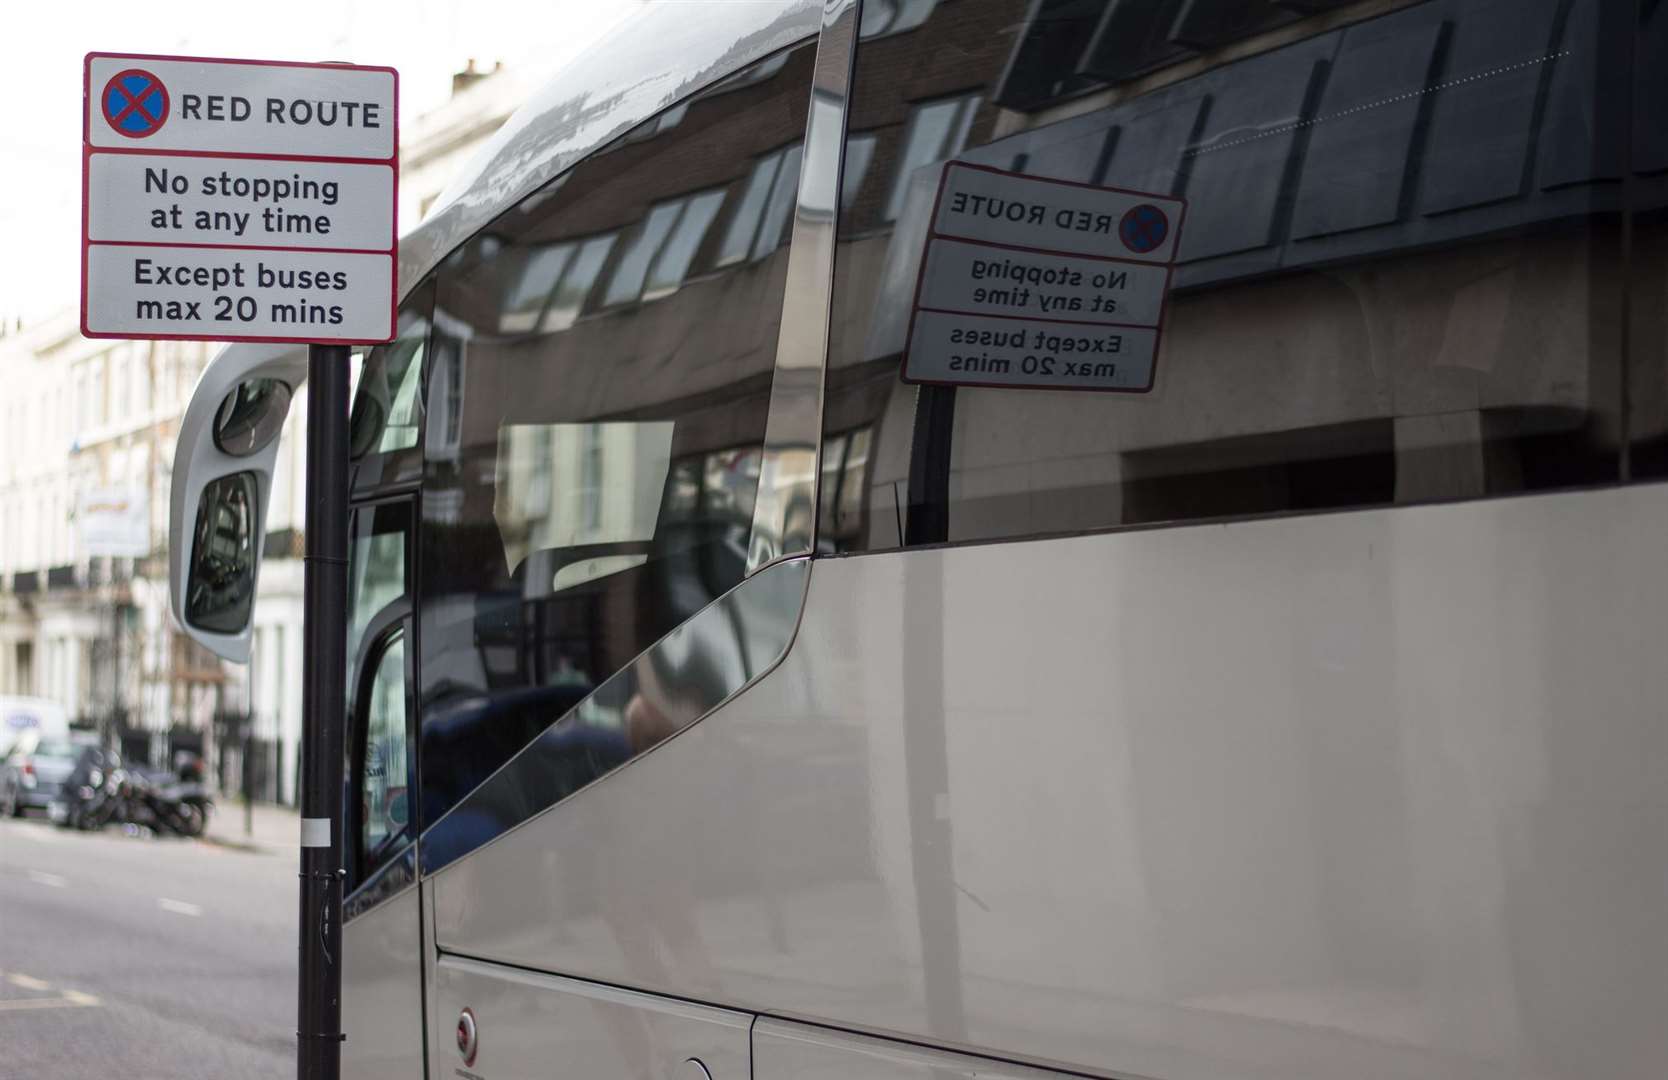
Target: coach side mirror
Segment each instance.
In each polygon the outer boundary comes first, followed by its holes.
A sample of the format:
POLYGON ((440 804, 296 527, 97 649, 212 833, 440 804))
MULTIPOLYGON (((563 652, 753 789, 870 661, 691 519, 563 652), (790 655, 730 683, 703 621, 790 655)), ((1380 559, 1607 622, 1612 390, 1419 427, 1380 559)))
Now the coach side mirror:
POLYGON ((240 473, 219 478, 206 486, 198 504, 197 518, 193 532, 193 553, 186 589, 186 622, 190 626, 222 634, 237 634, 250 620, 254 598, 257 484, 252 473, 240 473))
POLYGON ((248 661, 255 598, 280 434, 293 397, 306 375, 306 348, 293 345, 242 344, 226 347, 203 371, 182 420, 173 468, 169 529, 170 604, 176 620, 186 634, 220 657, 239 663, 248 661))
POLYGON ((291 388, 285 383, 275 378, 255 378, 243 381, 227 394, 215 419, 214 436, 216 445, 227 454, 240 457, 258 453, 279 435, 291 401, 291 388))

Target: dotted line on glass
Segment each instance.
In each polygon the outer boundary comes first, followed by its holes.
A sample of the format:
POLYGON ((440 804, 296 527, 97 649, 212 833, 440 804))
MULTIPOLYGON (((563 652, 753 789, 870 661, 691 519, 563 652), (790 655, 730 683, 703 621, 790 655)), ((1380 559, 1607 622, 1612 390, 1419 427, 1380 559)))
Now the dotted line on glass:
POLYGON ((1340 112, 1282 125, 1218 145, 1190 148, 1182 156, 1190 157, 1235 147, 1260 139, 1278 135, 1423 96, 1435 92, 1468 84, 1552 61, 1569 55, 1568 49, 1558 52, 1441 83, 1419 90, 1396 95, 1354 107, 1340 112))

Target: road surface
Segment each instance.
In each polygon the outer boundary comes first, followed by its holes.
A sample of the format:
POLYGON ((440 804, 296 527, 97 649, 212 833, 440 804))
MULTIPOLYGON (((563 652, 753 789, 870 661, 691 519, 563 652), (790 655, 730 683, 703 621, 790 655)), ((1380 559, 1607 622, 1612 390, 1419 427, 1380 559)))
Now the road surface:
POLYGON ((258 854, 226 850, 206 843, 67 832, 32 818, 0 824, 0 1079, 253 1080, 294 1077, 297 870, 293 852, 258 854))

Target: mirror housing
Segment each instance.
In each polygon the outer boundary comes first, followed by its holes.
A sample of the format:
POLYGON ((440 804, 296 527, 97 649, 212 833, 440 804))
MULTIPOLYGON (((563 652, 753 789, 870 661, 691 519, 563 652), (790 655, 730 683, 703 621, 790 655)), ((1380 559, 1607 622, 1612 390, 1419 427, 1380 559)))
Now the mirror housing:
POLYGON ((292 398, 292 388, 280 379, 265 377, 245 379, 228 393, 215 420, 215 445, 231 456, 244 457, 258 453, 279 436, 292 398))
POLYGON ((289 344, 240 344, 227 347, 205 368, 183 416, 173 464, 170 499, 169 542, 170 605, 176 621, 187 635, 223 659, 243 664, 249 660, 253 602, 265 536, 273 473, 280 444, 278 435, 292 399, 304 383, 307 364, 305 346, 289 344), (283 390, 255 380, 275 380, 283 390), (239 543, 236 531, 247 530, 239 543))

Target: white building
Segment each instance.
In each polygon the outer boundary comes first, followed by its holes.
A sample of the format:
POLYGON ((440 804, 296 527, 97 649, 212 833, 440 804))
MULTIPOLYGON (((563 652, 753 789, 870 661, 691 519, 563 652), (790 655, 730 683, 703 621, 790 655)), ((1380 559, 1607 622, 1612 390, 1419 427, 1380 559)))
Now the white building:
MULTIPOLYGON (((301 719, 302 535, 304 500, 305 391, 294 396, 276 469, 254 620, 251 664, 246 668, 223 664, 177 632, 168 609, 166 552, 169 484, 179 421, 200 372, 220 347, 209 343, 88 340, 80 336, 71 297, 62 313, 32 326, 0 333, 0 694, 34 694, 62 701, 82 723, 129 734, 129 752, 147 732, 158 761, 169 742, 203 747, 217 766, 215 714, 250 715, 257 795, 295 801, 301 719)), ((401 231, 414 227, 458 169, 524 98, 525 88, 499 67, 480 73, 473 62, 453 79, 453 95, 445 105, 404 126, 399 214, 401 231)), ((225 761, 228 780, 239 772, 235 750, 225 761)))
POLYGON ((204 729, 230 679, 187 641, 170 633, 164 587, 168 476, 179 415, 213 347, 203 343, 88 340, 79 335, 75 312, 70 311, 0 338, 0 693, 34 693, 60 701, 83 723, 161 732, 171 728, 204 729))

